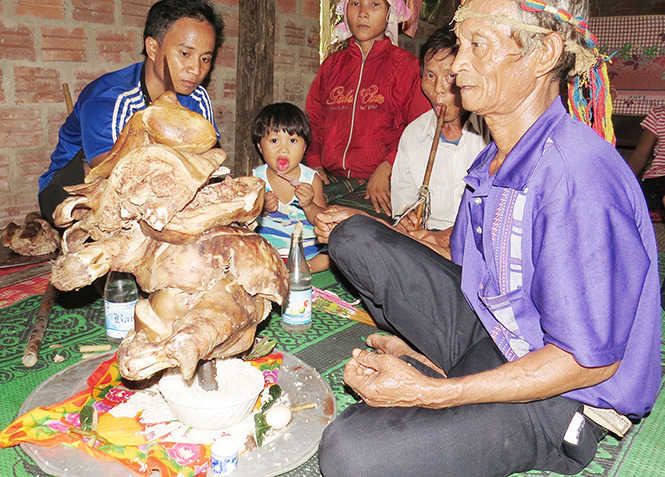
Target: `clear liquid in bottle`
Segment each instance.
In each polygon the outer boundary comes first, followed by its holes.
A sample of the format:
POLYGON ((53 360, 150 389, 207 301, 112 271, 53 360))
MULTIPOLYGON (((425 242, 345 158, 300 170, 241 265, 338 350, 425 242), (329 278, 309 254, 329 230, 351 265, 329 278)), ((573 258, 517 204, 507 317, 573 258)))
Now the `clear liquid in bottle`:
POLYGON ((289 283, 290 289, 288 299, 283 305, 283 309, 281 325, 284 330, 291 333, 301 333, 310 329, 312 317, 311 311, 312 301, 312 281, 311 272, 305 256, 302 240, 302 223, 298 223, 296 226, 292 235, 291 246, 287 263, 287 270, 289 274, 289 283))
POLYGON ((122 272, 110 271, 107 276, 104 292, 105 318, 107 339, 109 343, 115 346, 119 345, 122 340, 130 330, 134 329, 134 310, 139 297, 138 288, 135 280, 132 274, 122 272))

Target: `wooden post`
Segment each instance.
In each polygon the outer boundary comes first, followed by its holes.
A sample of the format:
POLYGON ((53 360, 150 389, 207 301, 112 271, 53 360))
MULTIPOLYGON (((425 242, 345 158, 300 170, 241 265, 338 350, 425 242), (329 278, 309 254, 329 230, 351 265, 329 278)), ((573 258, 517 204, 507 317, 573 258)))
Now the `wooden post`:
POLYGON ((261 164, 261 160, 251 139, 251 125, 256 115, 262 107, 273 102, 274 74, 275 2, 263 0, 239 0, 239 28, 237 52, 236 92, 235 149, 235 176, 250 175, 253 168, 261 164))

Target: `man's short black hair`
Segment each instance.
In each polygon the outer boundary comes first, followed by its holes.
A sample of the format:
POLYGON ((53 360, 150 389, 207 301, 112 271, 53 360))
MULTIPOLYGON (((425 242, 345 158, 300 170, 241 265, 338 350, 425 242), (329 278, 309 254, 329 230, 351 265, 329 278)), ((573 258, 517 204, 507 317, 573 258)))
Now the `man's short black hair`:
POLYGON ((259 144, 262 138, 271 131, 278 132, 284 131, 291 135, 296 135, 304 139, 305 143, 309 145, 311 141, 311 128, 306 114, 299 108, 292 103, 275 103, 264 107, 255 118, 252 128, 252 140, 255 144, 259 144))
POLYGON ((216 46, 220 45, 224 25, 222 17, 217 11, 213 3, 207 0, 160 0, 151 7, 147 16, 143 36, 144 43, 143 54, 146 55, 145 44, 145 40, 149 37, 154 38, 160 46, 169 30, 175 22, 183 18, 192 18, 199 21, 204 21, 213 26, 215 32, 216 46))
POLYGON ((421 77, 424 71, 426 61, 430 59, 440 51, 449 50, 454 53, 456 52, 459 46, 456 36, 451 26, 447 25, 448 26, 441 27, 434 31, 421 47, 419 53, 419 58, 421 74, 421 77))

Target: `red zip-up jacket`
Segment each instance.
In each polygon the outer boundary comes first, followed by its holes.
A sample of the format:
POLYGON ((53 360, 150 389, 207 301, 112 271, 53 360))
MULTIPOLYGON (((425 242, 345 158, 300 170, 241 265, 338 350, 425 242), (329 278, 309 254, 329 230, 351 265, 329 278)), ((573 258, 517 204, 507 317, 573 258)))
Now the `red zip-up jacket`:
POLYGON ((393 165, 401 135, 406 125, 431 108, 420 87, 420 73, 418 59, 412 54, 392 44, 389 39, 375 42, 364 59, 360 48, 351 37, 348 47, 332 55, 323 62, 308 94, 306 105, 312 131, 312 141, 306 152, 306 162, 309 167, 322 167, 336 175, 357 178, 369 178, 381 162, 386 161, 393 165))

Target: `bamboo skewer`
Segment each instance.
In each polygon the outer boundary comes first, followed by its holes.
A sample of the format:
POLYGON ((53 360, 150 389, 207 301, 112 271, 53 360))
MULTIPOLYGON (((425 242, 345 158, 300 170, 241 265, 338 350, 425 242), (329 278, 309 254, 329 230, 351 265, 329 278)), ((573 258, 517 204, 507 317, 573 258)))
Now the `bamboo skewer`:
POLYGON ((110 351, 112 347, 109 343, 104 345, 84 345, 80 346, 79 351, 79 352, 84 353, 90 353, 103 352, 110 351))
MULTIPOLYGON (((421 189, 429 187, 429 184, 438 147, 440 141, 439 137, 443 127, 447 106, 442 106, 438 119, 434 137, 430 152, 426 169, 423 181, 423 185, 421 189)), ((423 211, 425 200, 418 205, 416 210, 417 224, 416 228, 418 229, 422 227, 423 223, 423 211)))
POLYGON ((28 367, 32 367, 37 363, 39 351, 41 346, 44 333, 48 323, 52 307, 56 294, 56 288, 49 282, 46 290, 43 296, 41 304, 34 322, 33 327, 26 346, 22 360, 23 364, 28 367))
MULTIPOLYGON (((57 290, 50 281, 49 281, 36 316, 28 341, 25 348, 22 360, 23 364, 28 367, 32 367, 37 363, 39 353, 52 308, 57 292, 57 290)), ((72 100, 68 84, 64 82, 62 85, 67 111, 69 115, 73 110, 72 100)))
POLYGON ((67 112, 70 115, 73 110, 73 105, 71 95, 68 84, 63 82, 62 86, 63 92, 64 93, 67 112))
POLYGON ((291 413, 292 412, 297 412, 303 410, 309 409, 313 409, 317 407, 317 405, 314 401, 309 403, 294 406, 290 408, 291 413))

